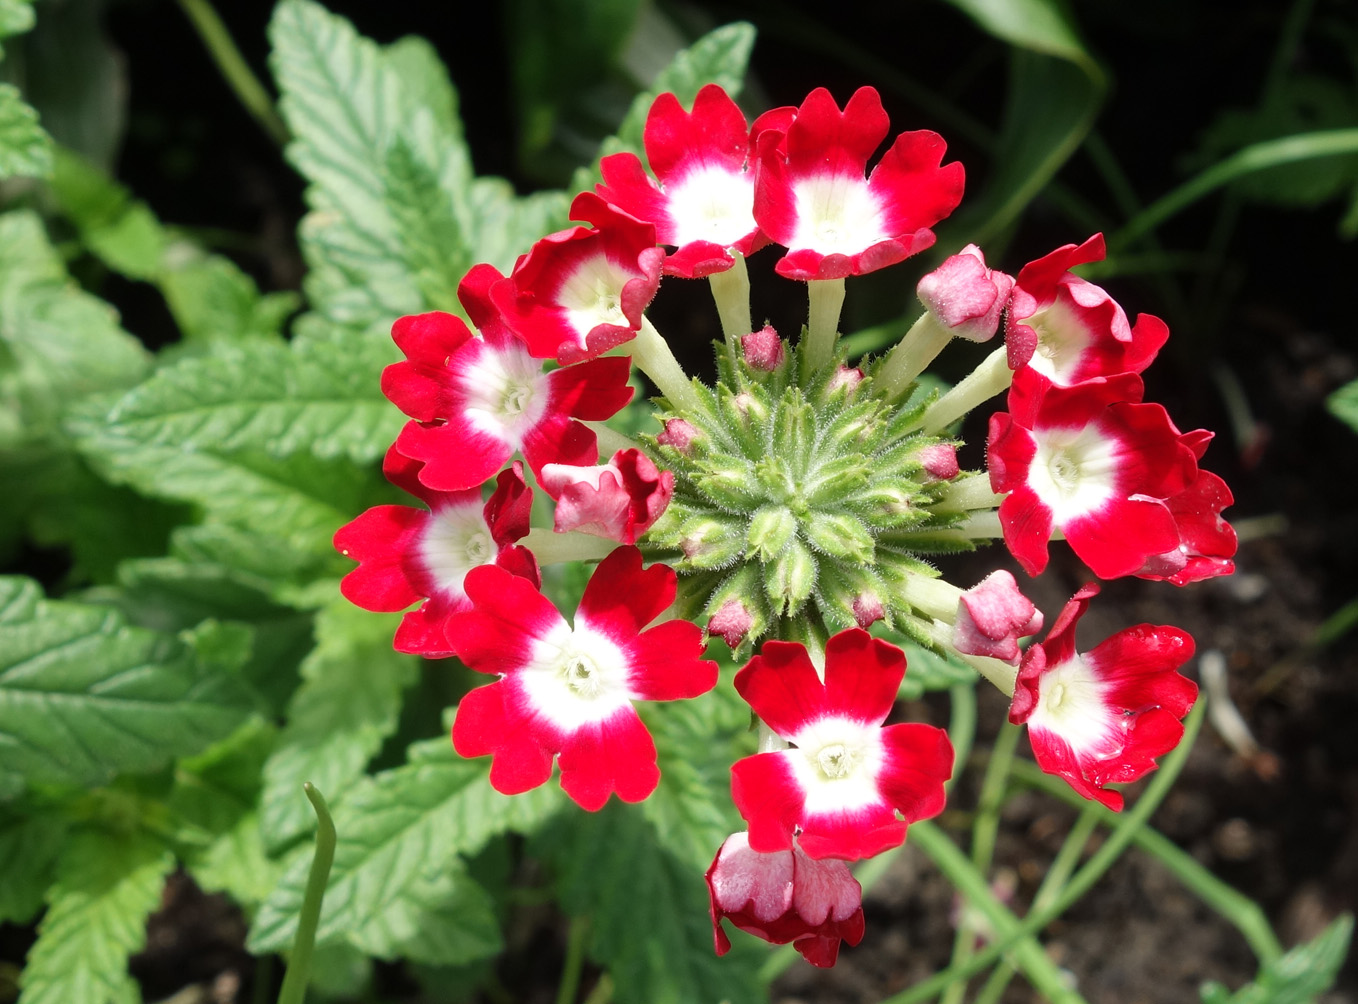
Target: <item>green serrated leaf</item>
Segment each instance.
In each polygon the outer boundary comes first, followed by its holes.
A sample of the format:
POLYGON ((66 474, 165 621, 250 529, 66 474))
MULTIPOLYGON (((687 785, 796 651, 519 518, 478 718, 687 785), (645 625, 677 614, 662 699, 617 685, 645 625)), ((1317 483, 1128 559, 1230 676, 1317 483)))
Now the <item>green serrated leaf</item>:
POLYGON ((419 659, 393 651, 392 638, 401 615, 380 616, 357 610, 345 600, 319 612, 315 626, 317 645, 300 667, 303 681, 289 705, 286 724, 264 770, 264 790, 260 801, 263 830, 271 848, 278 849, 314 828, 314 815, 301 794, 303 782, 311 781, 321 792, 346 792, 362 776, 367 763, 397 726, 404 690, 416 680, 419 659))
MULTIPOLYGON (((422 163, 407 143, 398 137, 386 153, 383 165, 384 188, 387 204, 397 227, 406 264, 413 276, 426 304, 435 309, 462 313, 457 296, 457 285, 472 263, 469 244, 454 213, 452 202, 433 170, 422 163)), ((429 123, 433 120, 428 115, 417 118, 417 122, 429 123)))
POLYGON ((765 1002, 768 996, 757 970, 766 954, 753 944, 736 942, 731 953, 719 959, 713 952, 708 897, 702 869, 682 863, 665 850, 656 832, 636 807, 614 803, 593 814, 570 813, 536 846, 556 863, 563 902, 571 914, 591 917, 591 956, 612 974, 619 1004, 689 1004, 696 1001, 765 1002))
POLYGON ((1358 434, 1358 379, 1341 387, 1329 395, 1326 400, 1326 407, 1334 416, 1347 424, 1354 432, 1358 434))
POLYGON ((259 341, 217 346, 211 354, 188 359, 162 370, 123 397, 108 414, 106 434, 150 446, 225 452, 256 449, 282 458, 303 451, 325 458, 344 455, 362 464, 380 457, 399 431, 403 416, 381 395, 377 375, 396 355, 389 345, 369 340, 350 339, 348 344, 310 342, 294 346, 259 341))
POLYGON ((155 840, 144 835, 104 832, 90 829, 73 836, 63 848, 56 881, 48 896, 48 908, 20 979, 22 990, 18 1004, 105 1004, 141 1001, 136 983, 127 972, 127 958, 145 944, 145 919, 159 905, 164 878, 173 868, 174 856, 155 840))
POLYGON ((30 618, 0 622, 0 770, 22 774, 32 783, 90 786, 106 783, 121 771, 144 771, 159 767, 175 756, 195 752, 232 731, 246 716, 249 700, 235 676, 204 666, 189 646, 175 638, 129 626, 112 610, 77 603, 44 601, 35 605, 30 618))
POLYGON ((52 171, 52 139, 39 123, 37 112, 23 100, 18 89, 8 84, 0 84, 0 179, 15 177, 47 177, 52 171))
POLYGON ((248 912, 255 911, 276 886, 282 873, 282 863, 268 855, 260 829, 258 814, 248 813, 240 817, 236 824, 199 852, 188 852, 185 865, 199 886, 206 892, 222 892, 229 895, 248 912))
MULTIPOLYGON (((317 932, 317 944, 344 938, 371 949, 404 947, 419 935, 418 926, 443 910, 448 897, 457 897, 457 884, 438 879, 457 870, 457 855, 475 853, 491 838, 506 831, 531 832, 562 805, 562 794, 551 784, 510 798, 490 788, 486 763, 465 761, 454 753, 446 736, 410 747, 410 764, 382 773, 354 787, 333 813, 338 836, 336 854, 317 932)), ((277 951, 292 943, 311 859, 309 851, 292 856, 287 872, 259 911, 248 942, 253 952, 277 951)))
POLYGON ((7 820, 0 828, 0 860, 5 862, 5 881, 0 884, 0 923, 30 924, 44 903, 44 895, 52 881, 57 858, 69 825, 66 820, 54 815, 40 814, 7 820))
POLYGON ((566 193, 554 191, 540 192, 521 198, 516 197, 512 186, 501 178, 479 178, 473 184, 470 195, 471 224, 468 229, 475 237, 476 260, 491 263, 503 273, 508 273, 519 256, 538 239, 545 235, 565 228, 569 222, 569 200, 566 193))
POLYGON ((1263 969, 1257 979, 1232 994, 1219 983, 1208 983, 1202 988, 1201 996, 1205 1004, 1310 1004, 1333 986, 1339 969, 1347 956, 1355 918, 1350 914, 1341 914, 1311 941, 1297 946, 1263 969))

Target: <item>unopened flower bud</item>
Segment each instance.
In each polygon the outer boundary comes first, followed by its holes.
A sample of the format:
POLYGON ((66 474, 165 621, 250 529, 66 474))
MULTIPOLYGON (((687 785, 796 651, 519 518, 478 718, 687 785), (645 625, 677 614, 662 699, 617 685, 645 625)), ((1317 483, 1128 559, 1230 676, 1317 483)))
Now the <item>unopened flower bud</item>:
POLYGON ((920 450, 918 457, 924 469, 926 483, 930 481, 952 480, 960 471, 955 447, 948 444, 936 444, 920 450))
POLYGON ((828 389, 831 393, 842 390, 851 395, 864 378, 864 372, 856 367, 849 367, 841 365, 829 384, 828 389))
POLYGON ((815 512, 806 520, 805 531, 807 539, 817 550, 840 559, 865 564, 873 559, 875 548, 873 537, 861 520, 852 514, 815 512))
POLYGON ((962 595, 959 601, 953 639, 954 646, 962 653, 995 658, 1017 666, 1021 656, 1017 639, 1037 633, 1043 625, 1043 616, 1027 598, 1022 595, 1012 574, 1004 570, 997 570, 962 595))
POLYGON ((679 547, 685 557, 684 565, 691 568, 703 569, 720 568, 736 560, 744 553, 745 545, 744 536, 737 527, 726 521, 713 517, 698 516, 688 520, 679 528, 679 547))
POLYGON ((640 449, 619 450, 606 465, 587 467, 550 463, 543 466, 540 481, 545 491, 557 500, 554 520, 556 532, 580 531, 626 544, 633 544, 663 513, 673 495, 674 475, 669 471, 661 471, 640 449))
POLYGON ((743 336, 741 346, 745 362, 753 370, 763 372, 772 372, 782 364, 785 358, 785 349, 783 343, 775 329, 767 323, 762 329, 743 336))
POLYGON ((680 418, 666 420, 664 429, 656 438, 657 444, 670 446, 686 457, 693 456, 694 443, 700 434, 697 428, 689 422, 680 418))
POLYGON ((751 519, 747 537, 751 549, 757 552, 764 558, 771 558, 781 552, 796 531, 798 524, 794 515, 785 506, 767 505, 758 509, 751 519))
POLYGON ((956 336, 978 342, 986 341, 996 334, 1001 314, 1012 293, 1015 280, 1005 273, 986 268, 982 251, 975 245, 968 245, 958 254, 947 259, 937 269, 921 278, 917 288, 918 297, 936 320, 956 336))
POLYGON ((860 628, 866 629, 873 623, 884 618, 885 612, 882 602, 875 594, 866 592, 861 594, 853 600, 852 608, 855 619, 860 628))
POLYGON ((726 643, 733 651, 737 649, 748 634, 755 620, 744 604, 738 600, 732 599, 726 601, 709 619, 707 629, 709 634, 721 636, 726 643))
POLYGON ((764 585, 766 594, 776 613, 793 615, 803 606, 815 587, 818 569, 816 560, 808 547, 794 537, 772 565, 767 565, 764 585))

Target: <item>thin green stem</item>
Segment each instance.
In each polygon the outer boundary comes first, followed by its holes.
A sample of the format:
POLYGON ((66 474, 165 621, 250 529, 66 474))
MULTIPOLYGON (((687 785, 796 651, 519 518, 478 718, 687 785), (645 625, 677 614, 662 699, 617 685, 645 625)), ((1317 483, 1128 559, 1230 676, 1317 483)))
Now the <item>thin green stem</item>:
POLYGON ((985 401, 1007 389, 1012 381, 1012 372, 1009 368, 1004 346, 996 349, 967 376, 927 409, 919 422, 925 434, 935 434, 985 401))
POLYGON ((564 533, 557 533, 544 527, 533 527, 520 543, 532 551, 540 565, 547 565, 575 561, 601 561, 616 547, 616 543, 603 538, 575 531, 564 533))
POLYGON ((583 423, 596 434, 599 452, 601 457, 610 457, 618 451, 630 449, 642 449, 641 444, 617 431, 603 422, 588 421, 583 423))
POLYGON ((956 684, 948 690, 951 708, 948 732, 954 751, 954 768, 951 776, 945 783, 945 790, 950 791, 962 772, 969 759, 975 736, 977 708, 975 689, 973 684, 956 684))
POLYGON ((304 1001, 315 944, 315 936, 326 886, 334 856, 336 843, 336 832, 324 796, 309 782, 305 782, 303 789, 315 812, 318 823, 315 852, 308 878, 292 953, 278 999, 278 1004, 300 1004, 304 1001))
POLYGON ((597 984, 586 999, 585 1004, 611 1004, 614 992, 614 983, 609 973, 602 973, 597 984))
POLYGON ((664 338, 655 328, 649 319, 643 315, 641 327, 631 345, 634 362, 652 381, 674 409, 680 412, 698 411, 698 400, 689 380, 664 338))
POLYGON ((225 79, 245 108, 272 140, 280 145, 286 144, 290 137, 287 128, 275 110, 272 98, 252 71, 232 39, 228 30, 208 0, 177 0, 225 79))
POLYGON ((575 1004, 578 994, 590 924, 588 916, 575 917, 570 924, 565 960, 556 998, 556 1004, 575 1004))
POLYGON ((807 338, 801 354, 802 375, 804 379, 829 362, 833 356, 841 310, 845 295, 845 279, 831 279, 827 280, 812 280, 807 283, 809 307, 807 338))
POLYGON ((752 331, 750 304, 750 285, 745 257, 738 252, 732 252, 734 263, 730 269, 709 275, 709 284, 719 315, 727 347, 733 363, 741 357, 739 339, 752 331))
POLYGON ((1007 963, 1002 962, 994 969, 974 1000, 973 1004, 998 1004, 1013 977, 1015 970, 1007 963))
MULTIPOLYGON (((1134 845, 1155 858, 1206 905, 1235 926, 1241 933, 1262 965, 1266 966, 1283 955, 1283 949, 1259 905, 1215 876, 1194 858, 1156 830, 1147 827, 1137 831, 1133 838, 1134 845)), ((1103 825, 1114 826, 1119 822, 1117 814, 1099 805, 1087 802, 1062 781, 1043 772, 1033 763, 1020 761, 1015 764, 1014 775, 1018 782, 1041 790, 1071 804, 1082 805, 1103 825)))
POLYGON ((915 322, 895 347, 886 355, 873 381, 888 400, 902 396, 915 379, 930 365, 952 338, 952 331, 943 325, 931 311, 926 310, 915 322))
POLYGON ((881 1002, 881 1004, 914 1004, 931 999, 956 980, 969 977, 991 965, 994 961, 1013 949, 1020 940, 1041 930, 1087 891, 1107 870, 1131 842, 1166 795, 1183 767, 1202 724, 1205 703, 1201 698, 1184 722, 1185 731, 1178 747, 1167 757, 1133 808, 1124 815, 1109 837, 1090 860, 1046 909, 1030 913, 1015 931, 1003 933, 993 942, 961 966, 951 966, 926 980, 881 1002))

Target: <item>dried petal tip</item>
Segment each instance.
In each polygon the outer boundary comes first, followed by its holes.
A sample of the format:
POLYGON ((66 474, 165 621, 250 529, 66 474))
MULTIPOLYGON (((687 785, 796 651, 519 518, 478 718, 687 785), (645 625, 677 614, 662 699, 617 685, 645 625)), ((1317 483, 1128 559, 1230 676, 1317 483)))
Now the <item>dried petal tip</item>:
POLYGON ((921 301, 934 317, 956 336, 979 342, 988 340, 995 335, 1003 309, 1008 304, 1015 282, 1014 278, 1000 271, 987 268, 981 250, 975 245, 968 245, 958 254, 947 259, 937 269, 923 277, 918 284, 917 293, 921 301))
POLYGON ((937 444, 923 448, 917 456, 923 466, 926 482, 950 480, 959 474, 960 470, 955 447, 947 444, 937 444))
POLYGON ((699 434, 699 430, 685 419, 670 419, 665 422, 664 430, 656 438, 657 444, 670 446, 685 456, 691 456, 693 452, 693 445, 699 434))
POLYGON ((738 600, 731 599, 724 604, 710 618, 707 629, 709 634, 721 636, 733 651, 739 647, 753 624, 753 618, 745 605, 738 600))
POLYGON ((745 931, 776 945, 790 942, 812 964, 826 969, 835 964, 841 940, 855 946, 862 940, 865 928, 860 886, 842 861, 812 859, 797 847, 771 853, 759 853, 749 848, 748 833, 740 832, 727 837, 707 873, 716 953, 720 956, 728 952, 732 944, 719 923, 724 918, 745 931))
POLYGON ((1021 657, 1017 639, 1037 633, 1043 626, 1043 615, 1019 590, 1012 574, 1004 570, 997 570, 962 595, 959 602, 953 642, 958 651, 967 654, 996 658, 1017 666, 1021 657))
POLYGON ((741 340, 741 346, 746 364, 756 371, 771 372, 777 369, 784 361, 785 351, 782 341, 773 327, 766 324, 761 330, 745 335, 741 340))

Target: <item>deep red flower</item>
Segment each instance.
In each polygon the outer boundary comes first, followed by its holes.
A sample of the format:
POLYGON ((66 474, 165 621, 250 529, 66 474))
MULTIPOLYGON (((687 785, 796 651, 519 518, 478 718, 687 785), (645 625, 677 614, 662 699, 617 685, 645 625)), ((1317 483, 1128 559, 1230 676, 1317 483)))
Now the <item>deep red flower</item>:
POLYGON ((1161 405, 1140 403, 1141 379, 1133 374, 1094 379, 1070 388, 1056 387, 1031 368, 1016 371, 1009 399, 1010 412, 991 415, 987 459, 992 490, 1009 494, 998 509, 1005 542, 1026 571, 1036 576, 1045 568, 1053 528, 1060 528, 1078 556, 1102 579, 1134 574, 1151 557, 1178 547, 1180 540, 1174 518, 1163 501, 1184 491, 1198 475, 1194 447, 1200 433, 1180 434, 1161 405))
POLYGON ((673 93, 660 94, 650 108, 643 136, 647 159, 656 181, 647 176, 640 160, 629 151, 604 157, 599 165, 605 183, 596 187, 597 194, 624 212, 655 225, 657 242, 677 248, 665 257, 664 272, 688 278, 700 278, 732 267, 731 249, 747 256, 768 242, 753 219, 754 173, 750 164, 751 143, 744 114, 720 86, 708 83, 697 93, 691 113, 685 112, 673 93))
POLYGON ((571 218, 591 223, 591 227, 577 226, 543 237, 517 262, 508 279, 492 287, 491 296, 509 326, 523 339, 533 357, 559 359, 564 365, 588 359, 633 338, 641 326, 643 311, 656 294, 665 253, 656 244, 655 227, 614 208, 593 192, 579 193, 571 207, 571 218))
POLYGON ((687 621, 669 620, 643 631, 676 597, 677 579, 673 569, 659 564, 643 569, 640 550, 621 546, 600 563, 588 583, 572 626, 532 584, 491 565, 471 570, 464 585, 473 609, 452 617, 447 632, 455 654, 474 670, 501 676, 497 682, 470 691, 459 704, 452 731, 453 745, 462 757, 493 755, 489 781, 500 793, 515 794, 545 783, 558 753, 563 791, 591 812, 600 809, 614 792, 625 802, 643 801, 655 788, 659 778, 654 742, 632 705, 633 700, 672 700, 697 696, 715 687, 718 664, 702 659, 702 630, 687 621))
POLYGON ((1235 530, 1220 515, 1222 510, 1233 503, 1232 494, 1223 480, 1213 473, 1200 469, 1194 482, 1185 490, 1165 500, 1165 505, 1173 518, 1179 534, 1179 545, 1172 550, 1152 556, 1134 574, 1142 578, 1169 581, 1180 586, 1208 578, 1231 574, 1234 570, 1233 557, 1238 549, 1235 530))
POLYGON ((724 917, 738 928, 774 944, 792 943, 809 963, 826 968, 835 965, 841 940, 857 946, 865 931, 861 887, 842 861, 812 859, 794 843, 790 849, 763 854, 749 848, 748 834, 740 831, 727 838, 707 872, 716 954, 721 957, 732 945, 720 922, 724 917))
POLYGON ((794 835, 810 857, 858 860, 903 843, 908 823, 936 815, 944 806, 943 782, 951 775, 953 751, 945 730, 922 724, 882 725, 891 710, 906 667, 903 651, 856 628, 840 632, 828 641, 823 684, 802 644, 771 641, 736 675, 735 688, 770 729, 793 747, 746 757, 732 766, 732 795, 737 808, 749 824, 749 844, 755 850, 766 854, 792 848, 794 835))
POLYGON ((423 463, 418 476, 424 485, 442 492, 476 488, 495 473, 518 450, 537 474, 546 463, 593 464, 598 458, 596 435, 578 420, 605 420, 630 401, 630 360, 620 357, 599 359, 543 373, 543 365, 505 325, 489 298, 489 289, 504 278, 491 265, 477 265, 459 285, 459 299, 479 331, 478 338, 455 316, 441 311, 399 318, 391 334, 408 359, 387 367, 382 376, 383 393, 415 421, 406 425, 395 443, 402 454, 423 463))
POLYGON ((674 492, 674 477, 671 471, 661 470, 639 449, 618 450, 606 465, 586 467, 554 464, 544 466, 540 480, 543 489, 557 501, 553 523, 556 532, 580 531, 627 544, 633 544, 663 514, 674 492))
POLYGON ((1103 234, 1096 234, 1080 245, 1066 245, 1023 267, 1018 274, 1007 319, 1006 347, 1009 366, 1015 370, 1028 365, 1059 386, 1068 386, 1099 376, 1143 372, 1169 337, 1167 325, 1153 315, 1139 314, 1135 325, 1129 325, 1125 312, 1102 288, 1068 271, 1076 265, 1104 259, 1105 250, 1103 234))
POLYGON ((1134 781, 1155 768, 1155 758, 1176 747, 1183 733, 1182 718, 1193 708, 1197 686, 1176 671, 1194 652, 1193 638, 1179 628, 1142 624, 1116 633, 1087 653, 1076 652, 1075 626, 1100 588, 1091 582, 1076 593, 1057 618, 1047 638, 1025 651, 1009 713, 1011 723, 1026 724, 1035 757, 1043 771, 1062 777, 1085 798, 1094 799, 1114 810, 1122 809, 1123 795, 1105 788, 1107 784, 1134 781))
POLYGON ((753 214, 763 232, 789 250, 775 267, 779 274, 799 280, 835 279, 869 272, 895 263, 932 245, 936 235, 928 228, 949 214, 961 200, 965 174, 960 162, 939 166, 947 145, 938 134, 924 130, 900 134, 866 179, 864 174, 868 160, 889 132, 889 121, 876 90, 864 86, 852 96, 842 112, 826 88, 815 89, 791 117, 785 113, 756 120, 759 165, 753 214))
POLYGON ((428 510, 393 504, 371 508, 335 533, 334 547, 360 564, 340 581, 341 594, 365 610, 391 612, 402 610, 423 599, 420 607, 405 614, 393 642, 398 651, 440 658, 453 654, 444 632, 448 617, 469 606, 463 587, 467 572, 481 564, 494 564, 538 587, 541 580, 534 554, 513 542, 527 535, 533 492, 525 483, 519 462, 498 475, 495 492, 483 503, 481 488, 444 493, 427 488, 418 478, 420 463, 403 456, 392 446, 384 461, 384 472, 390 481, 426 503, 428 510))

